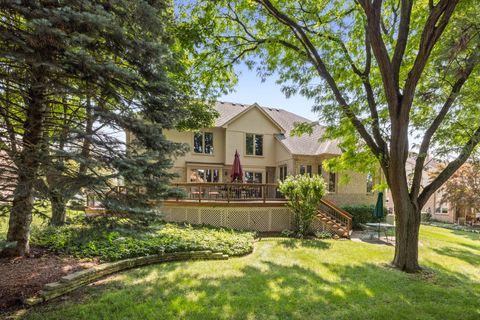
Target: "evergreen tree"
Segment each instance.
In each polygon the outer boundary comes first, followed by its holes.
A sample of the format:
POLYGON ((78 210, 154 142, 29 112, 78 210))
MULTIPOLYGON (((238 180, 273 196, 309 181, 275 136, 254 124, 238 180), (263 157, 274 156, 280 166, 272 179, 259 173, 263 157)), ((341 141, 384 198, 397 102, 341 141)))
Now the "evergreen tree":
POLYGON ((0 101, 2 109, 0 139, 2 150, 14 164, 14 190, 11 200, 9 224, 7 239, 13 245, 3 251, 3 255, 27 255, 29 251, 29 232, 35 196, 49 195, 54 211, 54 223, 63 223, 66 201, 81 190, 96 192, 108 209, 135 221, 148 222, 159 214, 149 199, 161 199, 176 191, 167 187, 171 174, 165 172, 171 164, 171 157, 184 151, 185 146, 167 141, 161 130, 191 125, 193 113, 203 115, 196 125, 204 125, 212 120, 212 114, 204 104, 190 101, 188 82, 180 83, 186 75, 172 51, 174 40, 169 35, 172 14, 170 1, 145 1, 19 0, 0 3, 0 40, 2 51, 0 58, 0 101), (135 149, 127 154, 123 138, 114 133, 126 130, 133 132, 135 149), (120 179, 130 187, 127 192, 118 192, 113 181, 120 179))

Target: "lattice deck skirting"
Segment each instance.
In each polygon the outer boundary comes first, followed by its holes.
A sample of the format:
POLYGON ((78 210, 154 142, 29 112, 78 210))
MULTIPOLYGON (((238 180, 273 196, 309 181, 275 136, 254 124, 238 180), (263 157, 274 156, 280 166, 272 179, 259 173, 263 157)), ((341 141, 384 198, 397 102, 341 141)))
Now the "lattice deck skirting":
MULTIPOLYGON (((165 215, 165 220, 171 222, 186 222, 192 224, 205 224, 220 227, 245 230, 253 230, 261 232, 280 232, 287 229, 292 229, 292 215, 289 209, 285 207, 274 206, 270 207, 265 206, 259 207, 235 207, 230 205, 222 207, 217 204, 215 207, 211 207, 203 205, 197 207, 190 205, 183 207, 178 204, 172 206, 165 203, 162 209, 165 215)), ((316 219, 312 226, 313 231, 324 231, 325 227, 322 221, 316 219)))

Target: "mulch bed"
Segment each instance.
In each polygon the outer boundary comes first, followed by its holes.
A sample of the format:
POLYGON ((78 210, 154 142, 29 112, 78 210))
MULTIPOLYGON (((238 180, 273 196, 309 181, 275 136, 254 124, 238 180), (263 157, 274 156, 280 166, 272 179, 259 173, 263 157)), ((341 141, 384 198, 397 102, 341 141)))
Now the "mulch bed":
POLYGON ((31 248, 31 257, 27 258, 22 257, 18 258, 0 258, 0 313, 2 312, 15 310, 23 305, 23 299, 30 297, 42 289, 45 284, 57 281, 63 276, 70 273, 96 265, 99 261, 84 261, 71 257, 61 257, 41 248, 31 248))

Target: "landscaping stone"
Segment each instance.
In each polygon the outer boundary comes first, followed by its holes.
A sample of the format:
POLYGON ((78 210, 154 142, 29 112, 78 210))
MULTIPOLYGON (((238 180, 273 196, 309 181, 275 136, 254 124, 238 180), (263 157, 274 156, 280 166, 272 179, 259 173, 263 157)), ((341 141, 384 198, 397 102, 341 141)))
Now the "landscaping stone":
POLYGON ((24 300, 25 304, 31 306, 50 300, 70 292, 95 281, 102 277, 124 270, 151 264, 173 261, 199 260, 203 259, 220 260, 227 260, 229 256, 220 252, 214 252, 207 250, 203 251, 194 251, 184 252, 164 253, 133 258, 122 260, 115 262, 101 264, 85 270, 78 271, 62 277, 60 281, 46 284, 43 289, 35 296, 24 300))

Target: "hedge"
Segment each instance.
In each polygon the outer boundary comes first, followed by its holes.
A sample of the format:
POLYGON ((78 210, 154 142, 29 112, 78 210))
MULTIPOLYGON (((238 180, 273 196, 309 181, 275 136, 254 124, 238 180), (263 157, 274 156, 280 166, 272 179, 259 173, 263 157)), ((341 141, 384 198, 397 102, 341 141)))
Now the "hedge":
POLYGON ((374 205, 345 205, 340 207, 349 213, 353 216, 352 220, 352 224, 354 229, 361 229, 360 223, 361 224, 372 222, 384 222, 388 211, 384 206, 384 215, 382 218, 378 218, 373 215, 375 207, 374 205))

